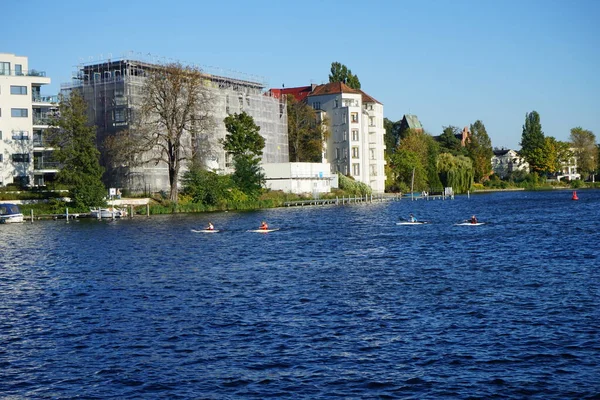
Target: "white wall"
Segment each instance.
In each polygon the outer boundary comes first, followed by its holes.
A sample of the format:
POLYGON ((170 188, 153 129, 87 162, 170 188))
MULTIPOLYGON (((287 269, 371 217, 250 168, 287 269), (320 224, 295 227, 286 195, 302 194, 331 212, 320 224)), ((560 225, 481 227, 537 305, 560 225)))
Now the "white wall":
POLYGON ((267 188, 274 190, 281 190, 285 192, 298 194, 309 193, 328 193, 331 189, 331 176, 329 163, 266 163, 261 165, 265 174, 267 188))

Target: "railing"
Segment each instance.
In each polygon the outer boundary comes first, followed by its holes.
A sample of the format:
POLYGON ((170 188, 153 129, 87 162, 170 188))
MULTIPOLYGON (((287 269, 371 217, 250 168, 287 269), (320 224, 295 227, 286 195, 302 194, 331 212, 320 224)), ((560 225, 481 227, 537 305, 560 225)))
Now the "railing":
POLYGON ((55 116, 52 114, 40 114, 36 115, 33 115, 33 125, 49 125, 55 116))
POLYGON ((45 170, 50 169, 54 170, 59 168, 61 163, 57 162, 51 162, 35 160, 34 163, 34 169, 37 170, 45 170))
POLYGON ((56 95, 52 96, 41 96, 33 93, 32 97, 32 101, 35 102, 54 103, 58 103, 60 98, 56 95))
POLYGON ((12 69, 8 70, 0 70, 0 75, 9 76, 27 76, 42 77, 46 77, 46 72, 44 71, 30 70, 26 70, 16 71, 12 69))
POLYGON ((38 138, 34 137, 33 142, 34 147, 51 147, 51 144, 49 140, 44 138, 38 138))

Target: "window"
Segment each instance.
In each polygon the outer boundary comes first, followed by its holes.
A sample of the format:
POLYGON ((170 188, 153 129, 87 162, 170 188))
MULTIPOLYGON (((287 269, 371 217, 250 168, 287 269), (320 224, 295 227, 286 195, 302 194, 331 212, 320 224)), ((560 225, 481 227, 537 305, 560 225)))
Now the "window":
POLYGON ((339 159, 340 157, 340 149, 336 147, 335 150, 335 159, 339 159))
POLYGON ((15 64, 15 75, 20 76, 24 75, 23 74, 22 69, 22 65, 20 64, 15 64))
POLYGON ((356 112, 352 112, 351 115, 351 122, 354 123, 358 123, 358 113, 356 112))
POLYGON ((344 148, 344 158, 348 158, 348 148, 344 148))
POLYGON ((352 132, 352 140, 355 141, 359 141, 359 131, 353 129, 352 132))
POLYGON ((3 155, 4 154, 0 153, 0 162, 3 162, 3 155))
POLYGON ((10 75, 10 63, 8 62, 0 62, 0 75, 10 75))
POLYGON ((16 108, 12 108, 11 111, 11 116, 14 117, 28 117, 28 109, 16 108))
POLYGON ((29 132, 27 131, 13 131, 12 134, 12 139, 15 140, 29 140, 29 132))
POLYGON ((12 155, 12 161, 15 162, 29 162, 29 154, 27 153, 21 154, 17 153, 12 155))
POLYGON ((125 114, 125 109, 121 108, 122 109, 115 109, 113 112, 113 118, 114 122, 124 122, 126 121, 125 114))
POLYGON ((369 126, 374 127, 375 125, 375 117, 369 117, 369 126))
POLYGON ((336 99, 334 101, 334 107, 337 108, 339 107, 339 101, 340 100, 336 99))
POLYGON ((2 131, 0 131, 0 140, 2 140, 2 131))
POLYGON ((371 148, 372 149, 369 149, 370 154, 370 158, 371 160, 375 160, 375 149, 371 148))
POLYGON ((346 141, 348 140, 348 136, 347 133, 349 132, 345 131, 343 133, 343 140, 346 141))
POLYGON ((358 163, 353 163, 352 166, 352 171, 354 176, 356 176, 360 175, 360 164, 358 163))
POLYGON ((313 105, 313 109, 317 110, 321 110, 321 103, 319 102, 314 102, 313 105))
POLYGON ((359 158, 359 147, 355 146, 353 147, 352 148, 352 158, 359 158))
POLYGON ((370 176, 377 176, 377 165, 375 164, 371 164, 370 167, 370 176))
POLYGON ((10 89, 10 93, 13 95, 27 95, 27 86, 12 86, 11 84, 10 89))

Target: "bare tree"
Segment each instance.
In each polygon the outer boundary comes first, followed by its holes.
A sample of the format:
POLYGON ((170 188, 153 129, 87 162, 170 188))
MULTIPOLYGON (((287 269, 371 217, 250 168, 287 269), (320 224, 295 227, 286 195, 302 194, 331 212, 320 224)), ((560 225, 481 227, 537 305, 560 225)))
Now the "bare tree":
POLYGON ((130 129, 110 138, 105 144, 110 150, 113 164, 122 164, 132 167, 144 164, 167 165, 170 188, 170 201, 178 202, 178 183, 180 172, 183 167, 210 152, 209 140, 207 134, 215 125, 213 113, 214 97, 205 75, 196 67, 174 63, 158 66, 146 71, 146 77, 142 91, 141 102, 135 109, 134 121, 130 129))

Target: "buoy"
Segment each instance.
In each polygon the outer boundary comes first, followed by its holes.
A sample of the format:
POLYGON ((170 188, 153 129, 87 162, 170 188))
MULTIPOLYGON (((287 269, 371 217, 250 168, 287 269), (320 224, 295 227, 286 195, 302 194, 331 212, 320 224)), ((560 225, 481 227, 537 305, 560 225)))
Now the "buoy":
POLYGON ((572 200, 578 200, 578 197, 576 191, 573 191, 572 200))

